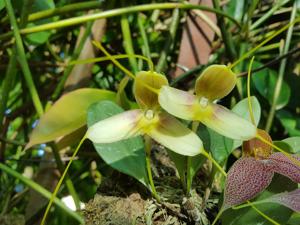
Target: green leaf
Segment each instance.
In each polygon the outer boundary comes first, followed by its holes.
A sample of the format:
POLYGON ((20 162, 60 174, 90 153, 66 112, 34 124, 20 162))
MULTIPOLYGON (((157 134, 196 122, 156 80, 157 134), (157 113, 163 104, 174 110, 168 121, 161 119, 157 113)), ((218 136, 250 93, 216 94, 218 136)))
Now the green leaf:
POLYGON ((0 0, 0 11, 5 7, 4 0, 0 0))
MULTIPOLYGON (((247 121, 251 121, 249 110, 248 101, 247 97, 236 104, 232 109, 233 113, 234 112, 243 118, 249 120, 247 121)), ((260 120, 261 114, 261 108, 259 102, 255 96, 251 96, 250 98, 255 122, 256 126, 258 126, 260 120)), ((238 140, 234 140, 233 143, 232 150, 236 149, 237 148, 242 145, 242 141, 238 140)))
MULTIPOLYGON (((283 141, 273 141, 273 144, 282 149, 286 152, 293 154, 294 153, 292 148, 289 143, 287 143, 283 141)), ((277 151, 276 148, 275 151, 277 151)))
POLYGON ((296 212, 294 212, 287 223, 289 225, 299 225, 300 223, 300 213, 296 212))
MULTIPOLYGON (((41 31, 43 32, 39 32, 26 35, 26 41, 34 45, 39 45, 45 43, 49 38, 51 34, 51 31, 41 31)), ((55 5, 53 0, 35 0, 31 8, 31 13, 38 12, 45 10, 51 9, 55 9, 55 5)), ((40 20, 36 22, 27 24, 27 28, 37 26, 35 25, 40 25, 54 21, 53 17, 52 19, 46 19, 40 20)))
MULTIPOLYGON (((146 170, 146 158, 144 149, 144 145, 141 137, 136 137, 129 139, 107 144, 94 144, 97 152, 106 163, 115 169, 121 172, 131 176, 135 178, 143 184, 148 187, 148 178, 146 170)), ((102 101, 92 105, 88 110, 87 123, 89 127, 99 121, 112 116, 120 113, 124 110, 114 103, 109 101, 102 101)))
POLYGON ((287 131, 288 132, 290 136, 300 136, 300 118, 296 115, 298 114, 293 114, 288 111, 282 109, 276 113, 276 117, 279 118, 279 119, 281 123, 287 131))
MULTIPOLYGON (((274 90, 276 85, 278 75, 276 71, 266 68, 264 69, 259 71, 255 73, 251 77, 253 81, 256 88, 261 95, 268 100, 271 105, 272 103, 274 94, 274 90)), ((288 104, 291 94, 291 90, 288 84, 284 81, 283 80, 282 86, 277 103, 276 108, 277 110, 282 108, 288 104)), ((263 65, 257 62, 254 62, 253 66, 253 70, 254 69, 259 67, 263 65)))
MULTIPOLYGON (((26 39, 30 44, 39 45, 45 43, 49 38, 51 34, 51 32, 49 31, 40 31, 42 32, 33 33, 26 35, 26 39)), ((34 27, 37 25, 34 23, 28 23, 27 26, 27 28, 34 27)))
POLYGON ((236 20, 241 21, 244 14, 245 2, 245 0, 230 0, 226 9, 226 10, 229 15, 233 15, 233 16, 236 20))
POLYGON ((171 159, 174 163, 180 177, 180 180, 185 188, 188 180, 191 183, 187 185, 191 187, 192 183, 192 181, 197 172, 203 164, 205 162, 206 158, 202 155, 198 155, 193 157, 189 157, 190 163, 188 166, 188 157, 174 152, 169 150, 168 153, 171 159))
MULTIPOLYGON (((267 225, 272 224, 260 215, 253 209, 250 207, 239 209, 238 210, 230 209, 226 210, 221 217, 222 221, 222 225, 239 225, 243 224, 252 225, 257 225, 262 224, 267 225)), ((297 184, 294 183, 289 179, 283 176, 276 174, 273 179, 271 185, 261 194, 254 200, 252 202, 265 199, 270 196, 274 194, 280 193, 286 191, 291 191, 297 188, 297 184)), ((284 206, 274 203, 268 203, 262 204, 256 206, 258 209, 273 219, 281 224, 286 224, 291 215, 292 215, 293 211, 284 206)))
POLYGON ((297 137, 290 137, 283 140, 281 141, 286 143, 291 147, 291 151, 294 153, 300 153, 300 138, 299 136, 297 137))
POLYGON ((96 102, 103 100, 115 100, 116 93, 109 91, 90 88, 82 88, 84 89, 79 89, 64 95, 41 117, 39 123, 34 129, 30 137, 30 140, 26 148, 28 148, 34 145, 48 142, 54 140, 59 137, 66 135, 72 132, 85 125, 86 123, 87 110, 90 105, 96 102))
POLYGON ((200 124, 197 131, 198 136, 200 137, 203 142, 204 146, 205 149, 210 151, 211 152, 214 159, 219 163, 223 163, 231 153, 232 151, 233 140, 223 136, 211 129, 201 124, 200 124))

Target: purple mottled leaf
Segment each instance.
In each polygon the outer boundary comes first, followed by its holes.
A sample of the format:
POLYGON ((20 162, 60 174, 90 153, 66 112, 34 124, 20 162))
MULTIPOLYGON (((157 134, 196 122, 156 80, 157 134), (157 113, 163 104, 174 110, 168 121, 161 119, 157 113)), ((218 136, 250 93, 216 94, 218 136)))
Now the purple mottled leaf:
POLYGON ((282 153, 273 153, 269 158, 271 161, 274 167, 274 172, 278 173, 290 178, 290 179, 296 183, 300 183, 300 157, 295 155, 292 155, 290 156, 294 158, 294 160, 292 160, 288 157, 282 153))
POLYGON ((224 203, 223 208, 225 209, 242 203, 247 200, 251 199, 264 190, 270 183, 274 174, 268 161, 266 160, 257 160, 251 157, 245 157, 236 161, 229 171, 225 186, 224 199, 224 203))
POLYGON ((300 212, 300 189, 296 189, 296 190, 289 192, 285 192, 274 195, 264 200, 266 202, 271 202, 280 204, 285 206, 297 212, 300 212))

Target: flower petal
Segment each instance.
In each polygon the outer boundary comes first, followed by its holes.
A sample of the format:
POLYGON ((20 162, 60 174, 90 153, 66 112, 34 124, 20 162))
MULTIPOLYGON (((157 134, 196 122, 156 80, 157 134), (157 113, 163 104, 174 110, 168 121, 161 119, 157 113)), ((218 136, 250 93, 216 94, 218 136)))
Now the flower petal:
POLYGON ((207 98, 212 101, 213 100, 222 98, 230 93, 235 86, 236 84, 236 76, 227 66, 223 65, 211 65, 203 71, 196 81, 195 88, 196 95, 199 96, 207 98))
POLYGON ((208 104, 207 107, 211 107, 211 111, 212 111, 211 115, 207 116, 201 116, 197 119, 207 126, 212 129, 224 136, 232 139, 243 140, 248 140, 256 136, 256 127, 250 122, 242 118, 233 112, 224 107, 220 105, 214 104, 208 104))
POLYGON ((296 189, 296 190, 289 192, 285 192, 274 195, 264 200, 266 202, 272 202, 276 203, 281 204, 297 212, 300 212, 300 189, 296 189))
POLYGON ((151 87, 156 89, 160 89, 163 85, 168 85, 168 81, 166 77, 162 75, 155 72, 148 71, 148 72, 144 71, 140 71, 136 76, 136 78, 134 84, 134 94, 137 102, 142 109, 151 109, 156 110, 154 109, 159 108, 158 98, 157 93, 155 93, 147 88, 145 84, 150 86, 151 87))
POLYGON ((290 179, 296 183, 300 183, 300 168, 299 164, 300 164, 300 157, 295 155, 291 155, 292 158, 294 158, 294 160, 289 159, 287 156, 282 153, 277 152, 277 153, 272 154, 269 158, 269 160, 271 160, 274 166, 274 172, 278 173, 290 178, 290 179), (296 163, 297 160, 299 163, 296 163))
POLYGON ((152 129, 147 131, 147 134, 156 141, 161 144, 173 151, 181 155, 194 156, 201 153, 202 148, 203 150, 203 145, 201 140, 196 134, 186 127, 183 124, 173 117, 166 113, 161 113, 159 116, 159 122, 156 127, 152 129))
MULTIPOLYGON (((251 156, 257 159, 265 159, 269 158, 272 154, 273 147, 269 145, 257 138, 254 138, 243 142, 243 155, 246 156, 251 156)), ((257 129, 257 132, 260 137, 262 137, 269 142, 272 143, 272 140, 270 136, 266 131, 259 129, 257 129)))
POLYGON ((160 91, 158 99, 161 106, 161 107, 169 113, 179 118, 185 119, 188 120, 193 120, 195 115, 195 113, 194 106, 198 104, 197 101, 196 96, 185 91, 184 91, 174 88, 167 86, 163 86, 160 91))
POLYGON ((243 157, 235 162, 229 170, 225 186, 224 197, 224 202, 223 206, 225 209, 242 203, 246 201, 251 199, 264 190, 271 182, 272 178, 274 174, 267 160, 256 160, 251 157, 243 157))
POLYGON ((141 130, 138 123, 142 116, 143 115, 141 110, 130 110, 132 111, 127 111, 108 118, 100 121, 96 123, 89 128, 87 132, 87 138, 91 140, 92 142, 97 143, 110 143, 126 139, 137 136, 141 134, 141 130))

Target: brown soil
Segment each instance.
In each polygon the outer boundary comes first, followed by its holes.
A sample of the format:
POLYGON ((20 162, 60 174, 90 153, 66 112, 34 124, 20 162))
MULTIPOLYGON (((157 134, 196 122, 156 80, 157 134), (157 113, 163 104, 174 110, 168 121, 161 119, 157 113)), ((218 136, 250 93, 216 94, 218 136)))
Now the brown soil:
POLYGON ((153 162, 155 162, 153 169, 156 186, 163 203, 159 203, 151 197, 150 193, 138 182, 128 176, 118 173, 113 174, 114 179, 110 178, 106 178, 101 184, 95 197, 87 203, 83 213, 87 225, 193 225, 210 225, 209 219, 212 218, 216 211, 216 206, 217 198, 212 198, 211 193, 209 198, 206 197, 210 191, 204 188, 208 184, 202 184, 203 180, 207 180, 204 173, 200 171, 194 182, 195 185, 190 197, 186 197, 181 186, 180 180, 176 176, 175 168, 165 152, 161 151, 153 151, 153 162))

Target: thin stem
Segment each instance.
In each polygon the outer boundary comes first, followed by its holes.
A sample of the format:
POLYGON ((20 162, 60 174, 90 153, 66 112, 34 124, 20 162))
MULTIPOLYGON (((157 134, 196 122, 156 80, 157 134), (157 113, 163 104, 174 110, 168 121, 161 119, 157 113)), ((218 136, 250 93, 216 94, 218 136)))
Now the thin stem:
POLYGON ((204 66, 205 67, 209 65, 198 65, 177 77, 171 81, 170 85, 173 86, 182 80, 192 75, 193 74, 198 73, 203 70, 204 66))
MULTIPOLYGON (((138 18, 137 16, 139 30, 143 41, 143 53, 151 62, 151 53, 148 40, 147 35, 145 30, 144 25, 142 21, 142 15, 140 14, 139 13, 138 18)), ((153 69, 150 71, 152 72, 155 70, 153 69)))
POLYGON ((25 78, 26 83, 30 92, 33 103, 38 114, 40 117, 43 113, 43 107, 41 102, 37 91, 33 81, 31 72, 27 61, 23 44, 20 34, 19 30, 12 6, 10 0, 5 0, 6 7, 13 30, 16 42, 16 46, 18 54, 18 59, 25 78))
POLYGON ((156 70, 159 72, 163 71, 166 65, 167 61, 167 57, 169 53, 173 48, 177 30, 180 18, 180 10, 178 9, 174 9, 172 15, 172 21, 170 25, 168 37, 165 42, 164 48, 160 54, 160 57, 156 66, 156 70))
POLYGON ((216 223, 219 219, 225 210, 223 210, 221 209, 218 213, 213 222, 212 225, 215 225, 216 223))
MULTIPOLYGON (((251 204, 250 204, 253 209, 264 218, 270 222, 275 225, 280 225, 280 224, 268 216, 262 212, 255 206, 251 204)), ((249 200, 248 202, 250 203, 249 200)))
POLYGON ((138 58, 143 60, 147 62, 149 70, 153 72, 154 70, 154 66, 152 60, 144 56, 135 54, 133 55, 123 54, 119 54, 121 55, 112 55, 110 57, 104 56, 106 57, 90 58, 91 59, 78 60, 72 61, 68 64, 70 65, 83 64, 99 62, 110 60, 111 60, 111 57, 114 58, 115 59, 123 59, 131 57, 138 58))
POLYGON ((12 88, 13 82, 17 73, 16 55, 16 47, 13 47, 9 60, 8 66, 5 75, 5 77, 2 84, 1 92, 0 111, 0 130, 2 130, 2 126, 3 126, 2 122, 5 114, 5 111, 7 107, 7 105, 9 94, 12 88))
POLYGON ((52 194, 46 209, 44 214, 40 225, 44 225, 46 221, 47 216, 51 208, 53 202, 61 186, 64 179, 67 174, 67 172, 72 163, 76 156, 81 146, 85 140, 86 138, 86 134, 80 141, 69 161, 62 175, 55 188, 55 189, 52 194))
POLYGON ((193 159, 189 156, 187 156, 187 160, 186 167, 187 167, 186 172, 187 172, 186 179, 186 195, 188 196, 190 195, 192 183, 191 174, 190 168, 191 164, 191 159, 193 159))
POLYGON ((109 54, 101 44, 100 42, 94 41, 93 40, 93 44, 103 52, 108 58, 110 60, 121 70, 127 75, 133 79, 135 79, 135 75, 130 71, 120 64, 113 56, 109 54))
MULTIPOLYGON (((102 12, 71 18, 37 26, 25 28, 21 30, 21 34, 26 34, 43 31, 60 28, 79 24, 94 20, 113 17, 131 13, 134 13, 144 11, 149 11, 157 9, 172 9, 177 8, 186 10, 193 9, 197 9, 205 11, 212 12, 216 14, 221 15, 227 18, 233 22, 240 28, 239 22, 235 20, 232 16, 228 15, 220 10, 217 10, 213 8, 201 5, 197 5, 180 3, 156 3, 154 4, 148 4, 140 5, 109 10, 102 12)), ((13 35, 10 32, 0 35, 0 40, 8 38, 13 35)))
MULTIPOLYGON (((279 72, 275 88, 271 106, 268 116, 265 130, 268 132, 270 131, 273 121, 276 109, 278 99, 279 99, 280 94, 282 86, 287 62, 287 58, 285 58, 280 62, 279 72)), ((286 39, 284 47, 282 54, 286 54, 288 52, 290 45, 292 37, 293 30, 294 24, 292 24, 288 29, 286 37, 286 39)), ((297 9, 297 1, 294 2, 292 13, 291 11, 290 23, 295 20, 297 9)))
MULTIPOLYGON (((251 74, 253 75, 253 74, 266 68, 267 67, 268 67, 278 62, 279 61, 283 60, 284 58, 288 58, 288 57, 293 55, 294 54, 295 54, 300 51, 300 48, 297 48, 297 47, 284 54, 283 54, 278 57, 277 57, 274 59, 264 64, 264 65, 257 68, 251 70, 251 74)), ((248 75, 248 72, 247 71, 237 74, 237 77, 240 77, 248 75)))
POLYGON ((266 13, 261 17, 254 23, 250 26, 250 30, 254 30, 256 28, 260 25, 270 17, 272 16, 275 11, 277 11, 277 9, 281 7, 290 1, 288 0, 284 0, 286 1, 277 1, 273 7, 266 13))
MULTIPOLYGON (((78 58, 83 48, 85 43, 90 35, 93 23, 92 22, 88 22, 84 32, 80 40, 78 45, 75 49, 71 57, 71 60, 74 60, 78 58)), ((66 82, 74 67, 74 66, 69 64, 65 69, 62 77, 56 88, 53 93, 52 97, 53 99, 57 99, 64 87, 65 83, 66 82)))
POLYGON ((19 24, 20 28, 26 27, 24 26, 27 24, 28 18, 28 13, 30 12, 32 4, 33 4, 34 0, 24 0, 23 3, 22 9, 21 11, 20 22, 20 26, 19 24))
POLYGON ((254 59, 254 55, 251 59, 248 70, 247 85, 247 96, 249 112, 252 124, 255 126, 256 125, 254 116, 253 111, 251 99, 250 90, 250 84, 251 78, 250 78, 252 66, 254 59))
MULTIPOLYGON (((4 171, 6 173, 11 175, 17 179, 18 179, 23 183, 31 188, 43 196, 48 199, 50 199, 52 196, 51 192, 50 192, 46 189, 37 183, 28 178, 17 172, 13 169, 9 167, 2 163, 0 163, 0 169, 4 171)), ((54 198, 53 202, 64 211, 64 212, 72 217, 82 224, 84 223, 83 219, 80 215, 66 207, 64 203, 61 202, 58 198, 54 198)))
POLYGON ((199 10, 193 10, 193 13, 206 23, 211 29, 211 30, 215 32, 218 37, 221 37, 221 32, 219 28, 211 18, 206 14, 199 10))
POLYGON ((271 40, 275 37, 277 36, 286 30, 291 26, 292 26, 300 21, 300 17, 299 17, 286 25, 274 33, 262 42, 252 49, 246 53, 236 61, 228 67, 231 69, 242 61, 250 56, 262 46, 269 42, 271 40))
MULTIPOLYGON (((135 75, 130 71, 123 66, 111 55, 107 52, 101 44, 100 42, 93 41, 93 44, 101 50, 113 63, 127 75, 133 79, 135 79, 135 75)), ((157 94, 159 94, 159 90, 154 88, 149 85, 145 83, 140 83, 150 90, 157 94)))
POLYGON ((256 205, 266 203, 266 201, 264 200, 260 200, 262 201, 249 202, 233 207, 231 207, 235 210, 236 210, 247 207, 254 205, 256 205))
MULTIPOLYGON (((131 32, 128 20, 127 15, 123 15, 121 19, 121 25, 123 40, 123 44, 125 51, 128 55, 133 55, 135 54, 134 50, 131 36, 131 32)), ((138 70, 137 62, 135 58, 131 57, 130 56, 129 61, 130 65, 134 73, 136 73, 138 70)))
POLYGON ((299 161, 293 157, 288 153, 279 147, 277 146, 265 139, 261 136, 258 134, 255 136, 263 142, 267 144, 277 150, 282 153, 288 158, 295 164, 300 167, 300 161, 299 161))
POLYGON ((154 184, 151 168, 151 150, 152 146, 150 137, 146 135, 145 138, 145 142, 146 160, 146 166, 151 189, 153 195, 158 202, 160 202, 160 199, 158 195, 154 184))
MULTIPOLYGON (((193 179, 192 181, 191 172, 191 163, 192 157, 188 156, 185 157, 187 157, 186 170, 187 173, 186 178, 186 194, 187 196, 191 194, 190 193, 192 185, 193 179)), ((195 132, 197 131, 200 123, 197 121, 193 121, 192 124, 192 131, 195 132)))
POLYGON ((92 1, 88 2, 80 2, 66 5, 58 8, 45 10, 30 14, 27 20, 31 22, 34 21, 51 17, 58 15, 62 15, 69 12, 81 11, 89 9, 94 9, 101 6, 102 2, 103 1, 92 1))
MULTIPOLYGON (((67 174, 66 179, 66 181, 65 181, 67 188, 73 199, 77 210, 81 209, 80 208, 80 200, 74 186, 72 181, 67 174)), ((52 143, 51 146, 54 157, 58 168, 61 174, 64 172, 65 168, 60 156, 59 152, 56 146, 55 147, 55 143, 52 143)))
MULTIPOLYGON (((233 60, 236 56, 236 50, 234 46, 231 34, 226 26, 226 24, 223 16, 217 15, 217 19, 221 32, 223 41, 225 46, 226 52, 227 52, 230 59, 233 60)), ((213 4, 214 6, 217 10, 221 10, 220 4, 219 0, 213 0, 213 4)))
POLYGON ((215 165, 218 170, 222 173, 224 177, 227 177, 227 174, 224 170, 220 165, 219 163, 215 161, 213 157, 211 156, 210 155, 208 152, 203 149, 201 151, 202 156, 203 155, 215 165))

